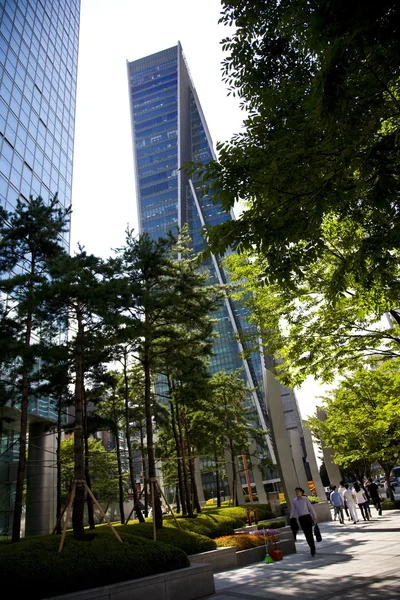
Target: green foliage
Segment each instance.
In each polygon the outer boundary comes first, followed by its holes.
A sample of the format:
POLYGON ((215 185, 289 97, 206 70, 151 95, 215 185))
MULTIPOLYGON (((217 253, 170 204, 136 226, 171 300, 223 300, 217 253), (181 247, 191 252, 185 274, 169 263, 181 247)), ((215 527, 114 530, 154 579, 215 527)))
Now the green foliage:
MULTIPOLYGON (((200 513, 195 519, 185 518, 178 518, 180 528, 185 531, 191 531, 213 539, 219 536, 233 534, 234 530, 235 529, 243 525, 243 520, 232 516, 226 516, 214 514, 206 514, 200 513)), ((174 521, 165 519, 164 522, 165 527, 174 527, 174 521)))
MULTIPOLYGON (((398 332, 399 326, 388 321, 384 314, 398 303, 398 288, 377 285, 365 287, 353 278, 348 279, 348 287, 345 293, 332 296, 330 285, 338 260, 334 254, 327 252, 316 265, 303 270, 303 276, 287 287, 267 282, 266 277, 266 264, 262 256, 251 252, 238 255, 230 255, 226 261, 231 280, 238 285, 233 296, 249 308, 250 320, 258 334, 247 335, 248 347, 259 348, 259 332, 261 332, 265 351, 275 356, 276 361, 275 370, 282 382, 291 386, 301 384, 309 374, 329 382, 338 372, 353 368, 366 356, 373 354, 389 357, 397 357, 400 353, 398 332)), ((339 242, 331 243, 337 248, 339 242)), ((351 230, 348 235, 354 236, 351 230)))
POLYGON ((398 500, 394 501, 385 501, 381 502, 381 507, 383 511, 387 510, 391 510, 400 509, 400 501, 398 500))
POLYGON ((217 547, 234 547, 236 550, 236 552, 260 546, 264 546, 265 542, 263 536, 253 536, 249 534, 237 534, 233 535, 229 535, 217 538, 215 541, 217 547))
MULTIPOLYGON (((97 496, 99 502, 106 503, 118 500, 118 470, 117 459, 115 451, 107 452, 102 443, 90 437, 88 441, 89 451, 89 464, 91 479, 93 493, 97 496)), ((69 490, 74 477, 74 439, 73 436, 61 442, 61 468, 62 486, 66 494, 69 490)))
POLYGON ((281 520, 277 520, 275 521, 263 521, 258 523, 258 530, 263 529, 278 529, 286 526, 286 521, 281 520))
MULTIPOLYGON (((246 506, 252 511, 253 505, 249 504, 243 506, 233 507, 218 508, 213 506, 214 505, 204 507, 203 512, 209 515, 211 514, 217 516, 217 515, 230 517, 242 521, 242 523, 247 523, 247 517, 246 506)), ((257 514, 259 519, 268 519, 273 518, 276 516, 271 512, 269 504, 257 504, 255 506, 257 510, 257 514)))
POLYGON ((265 2, 261 0, 239 0, 234 2, 224 1, 221 20, 224 25, 234 26, 222 43, 227 54, 223 64, 223 76, 230 92, 239 96, 248 112, 243 131, 227 143, 218 145, 219 161, 209 164, 205 178, 228 211, 240 199, 245 201, 247 208, 237 221, 227 221, 207 232, 212 248, 221 255, 228 247, 256 249, 267 259, 269 276, 275 280, 287 282, 303 276, 302 267, 318 262, 327 247, 334 252, 325 241, 323 228, 330 216, 352 222, 363 231, 350 255, 344 258, 331 280, 335 288, 342 288, 342 273, 351 273, 366 284, 385 281, 397 287, 398 277, 393 280, 393 270, 398 264, 400 215, 397 204, 400 165, 398 147, 398 134, 400 126, 399 6, 396 0, 374 3, 337 0, 318 2, 265 2))
MULTIPOLYGON (((183 531, 173 527, 164 527, 157 531, 157 541, 177 547, 188 555, 214 550, 216 546, 213 540, 203 535, 189 531, 183 531)), ((152 540, 153 538, 153 523, 144 523, 118 527, 118 532, 124 539, 128 539, 128 536, 137 536, 152 540)))
POLYGON ((80 542, 73 539, 72 535, 68 535, 62 552, 58 554, 59 537, 46 536, 35 538, 26 538, 16 545, 0 544, 0 571, 7 580, 12 581, 16 595, 27 596, 35 600, 44 598, 152 575, 189 566, 189 561, 185 553, 175 547, 159 542, 152 542, 140 537, 128 536, 123 544, 119 543, 108 528, 98 528, 91 542, 80 542))
POLYGON ((385 472, 389 472, 397 464, 400 454, 400 408, 398 400, 400 392, 400 360, 380 361, 372 358, 364 367, 360 367, 340 382, 338 386, 329 393, 324 400, 326 419, 321 421, 315 417, 309 419, 309 425, 315 435, 321 438, 324 443, 335 451, 335 462, 345 467, 356 461, 363 460, 369 463, 379 463, 385 472))

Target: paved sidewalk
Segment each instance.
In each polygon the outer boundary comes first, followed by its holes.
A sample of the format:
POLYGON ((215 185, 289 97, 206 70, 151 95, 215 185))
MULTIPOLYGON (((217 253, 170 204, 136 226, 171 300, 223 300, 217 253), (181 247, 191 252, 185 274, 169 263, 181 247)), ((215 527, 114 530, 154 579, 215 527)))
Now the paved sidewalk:
POLYGON ((242 568, 215 574, 216 594, 206 597, 215 600, 255 600, 259 598, 266 600, 287 600, 295 598, 299 600, 400 600, 400 511, 385 511, 382 517, 377 516, 373 507, 373 521, 341 525, 337 522, 321 523, 320 528, 323 540, 317 544, 317 554, 311 558, 303 533, 299 535, 296 542, 297 554, 286 556, 282 561, 271 564, 259 563, 242 568))

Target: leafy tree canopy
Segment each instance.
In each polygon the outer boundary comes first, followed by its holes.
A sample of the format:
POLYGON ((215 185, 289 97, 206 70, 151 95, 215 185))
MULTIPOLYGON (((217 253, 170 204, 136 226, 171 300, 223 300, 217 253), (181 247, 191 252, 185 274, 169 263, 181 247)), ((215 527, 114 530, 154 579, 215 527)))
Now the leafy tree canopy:
POLYGON ((370 3, 359 0, 271 0, 240 0, 223 3, 221 23, 235 26, 234 33, 222 42, 227 55, 223 65, 224 77, 231 94, 238 94, 247 113, 243 131, 227 142, 218 144, 219 159, 203 169, 204 181, 213 186, 215 197, 228 212, 238 200, 246 201, 247 208, 237 221, 227 221, 207 231, 207 237, 213 251, 221 254, 228 248, 255 248, 265 258, 271 280, 289 283, 302 277, 304 268, 317 262, 327 249, 326 220, 354 222, 360 228, 351 250, 332 275, 332 289, 336 291, 348 287, 342 275, 349 272, 364 285, 376 281, 385 286, 398 285, 399 219, 398 199, 399 189, 400 65, 398 59, 400 47, 400 5, 394 0, 370 3))
POLYGON ((372 463, 379 463, 387 474, 398 463, 400 455, 400 406, 398 400, 400 392, 400 360, 379 361, 371 358, 364 367, 359 367, 324 398, 324 407, 327 420, 321 421, 315 417, 309 418, 308 423, 313 433, 335 452, 335 462, 345 468, 355 462, 363 460, 372 463))
POLYGON ((330 290, 331 279, 338 260, 327 251, 320 261, 308 269, 307 275, 294 286, 286 288, 266 280, 264 258, 245 251, 239 255, 230 255, 225 262, 232 282, 238 284, 234 296, 249 308, 249 320, 255 327, 254 332, 247 331, 248 348, 258 349, 260 334, 267 353, 274 355, 277 360, 276 371, 281 381, 289 386, 299 386, 309 374, 326 382, 332 381, 336 374, 353 368, 369 356, 378 354, 384 357, 399 357, 400 349, 399 325, 388 320, 384 315, 395 301, 394 288, 390 291, 377 284, 366 290, 353 279, 347 290, 331 299, 330 290))

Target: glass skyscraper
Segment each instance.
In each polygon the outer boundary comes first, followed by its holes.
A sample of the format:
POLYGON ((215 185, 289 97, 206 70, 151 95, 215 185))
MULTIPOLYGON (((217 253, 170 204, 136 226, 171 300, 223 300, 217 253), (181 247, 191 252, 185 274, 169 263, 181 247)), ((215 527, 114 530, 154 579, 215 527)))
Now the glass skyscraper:
MULTIPOLYGON (((40 196, 46 201, 57 192, 60 204, 68 207, 71 203, 72 173, 79 36, 80 0, 0 0, 0 205, 10 212, 15 208, 17 197, 28 202, 30 196, 40 196)), ((15 470, 14 466, 18 448, 18 432, 12 430, 12 425, 7 425, 8 429, 0 435, 0 533, 7 531, 12 511, 15 470)), ((35 447, 42 447, 42 455, 35 458, 43 464, 48 440, 40 436, 40 428, 45 419, 53 419, 54 415, 48 399, 41 399, 30 405, 30 436, 34 428, 36 440, 35 447)), ((48 476, 38 472, 34 478, 28 468, 28 480, 46 489, 48 476)), ((27 522, 40 521, 36 507, 31 511, 32 519, 27 517, 27 522)), ((69 250, 69 233, 61 241, 69 250)), ((50 503, 47 497, 42 501, 43 506, 50 503)), ((14 424, 18 423, 18 415, 14 414, 14 424)), ((42 529, 40 523, 37 532, 42 529)))
MULTIPOLYGON (((211 226, 231 218, 212 197, 203 195, 201 180, 194 176, 190 177, 179 167, 190 161, 206 163, 215 157, 211 139, 198 97, 187 66, 180 43, 178 45, 144 58, 128 63, 128 72, 139 219, 139 228, 155 239, 187 223, 195 252, 204 249, 204 242, 201 231, 204 226, 211 226)), ((240 368, 250 393, 255 425, 268 430, 268 423, 263 390, 261 357, 258 353, 245 360, 240 356, 244 341, 240 342, 241 332, 248 327, 245 310, 230 299, 226 299, 215 316, 218 320, 216 326, 219 336, 213 347, 214 355, 211 359, 210 372, 222 370, 228 373, 240 368)), ((218 257, 212 255, 204 266, 209 270, 211 283, 226 283, 227 276, 218 257)), ((267 434, 269 452, 273 455, 270 439, 267 434)))

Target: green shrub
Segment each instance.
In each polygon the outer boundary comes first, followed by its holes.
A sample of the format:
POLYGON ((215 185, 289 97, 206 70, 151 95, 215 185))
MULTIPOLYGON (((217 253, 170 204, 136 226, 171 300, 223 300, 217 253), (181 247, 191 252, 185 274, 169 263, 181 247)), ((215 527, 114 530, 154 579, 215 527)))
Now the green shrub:
POLYGON ((381 502, 381 506, 382 510, 389 510, 400 509, 400 501, 398 500, 394 500, 396 501, 385 501, 381 502))
MULTIPOLYGON (((195 519, 178 518, 179 525, 183 531, 190 531, 213 539, 220 536, 233 534, 235 528, 241 527, 243 525, 243 521, 234 517, 217 514, 211 514, 203 513, 198 515, 195 519)), ((175 524, 173 520, 165 520, 165 527, 175 527, 175 524)))
POLYGON ((264 540, 262 536, 253 536, 249 534, 234 534, 236 535, 226 536, 220 537, 215 540, 217 547, 235 547, 237 552, 243 550, 249 549, 255 547, 262 546, 265 544, 264 540))
POLYGON ((286 522, 282 520, 272 521, 263 521, 258 523, 258 529, 278 529, 286 526, 286 522))
MULTIPOLYGON (((157 531, 157 540, 162 542, 179 548, 189 555, 214 550, 216 546, 215 542, 210 538, 200 534, 189 531, 185 531, 172 527, 167 526, 157 531)), ((118 533, 125 539, 129 540, 131 536, 138 536, 152 540, 153 538, 153 527, 152 523, 143 523, 143 524, 123 526, 118 528, 118 533)))
MULTIPOLYGON (((204 508, 202 514, 213 515, 228 516, 236 519, 242 521, 242 523, 247 523, 247 515, 246 508, 250 508, 252 517, 253 517, 253 505, 248 504, 243 506, 235 507, 218 508, 214 506, 208 506, 204 508)), ((258 519, 270 519, 275 517, 274 513, 271 512, 269 504, 258 504, 254 505, 257 511, 258 519)))
POLYGON ((122 545, 114 537, 111 531, 102 530, 100 534, 94 532, 92 541, 82 542, 75 541, 71 534, 67 535, 63 550, 59 555, 58 548, 61 537, 45 536, 25 539, 17 544, 2 544, 0 548, 0 571, 2 576, 13 583, 13 593, 17 596, 26 596, 33 600, 37 600, 51 596, 73 592, 165 572, 189 566, 189 560, 186 554, 177 548, 160 542, 155 543, 140 537, 128 536, 122 545))

